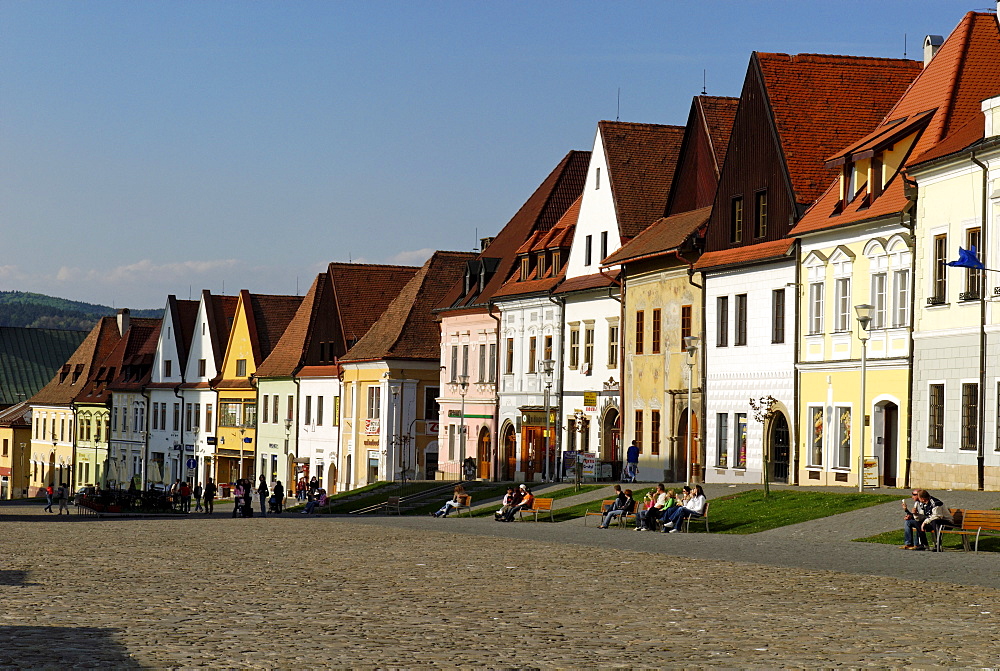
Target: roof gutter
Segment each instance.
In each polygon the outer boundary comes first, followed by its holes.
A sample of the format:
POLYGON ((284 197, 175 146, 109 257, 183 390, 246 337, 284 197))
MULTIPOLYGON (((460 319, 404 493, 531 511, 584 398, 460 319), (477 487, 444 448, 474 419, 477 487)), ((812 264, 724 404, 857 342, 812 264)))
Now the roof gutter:
POLYGON ((622 283, 619 279, 606 274, 603 267, 598 268, 600 274, 613 283, 618 285, 619 289, 619 297, 615 297, 613 293, 613 288, 609 287, 608 292, 608 297, 619 302, 621 305, 622 301, 621 293, 622 295, 624 288, 622 283))

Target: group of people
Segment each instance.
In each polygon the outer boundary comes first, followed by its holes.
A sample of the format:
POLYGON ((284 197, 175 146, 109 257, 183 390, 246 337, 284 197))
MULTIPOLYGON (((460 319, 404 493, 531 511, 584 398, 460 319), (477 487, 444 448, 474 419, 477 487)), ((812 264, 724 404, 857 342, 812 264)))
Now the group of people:
POLYGON ((313 476, 308 482, 305 477, 300 477, 296 484, 295 491, 296 501, 311 501, 317 498, 320 487, 320 483, 317 477, 313 476))
POLYGON ((605 512, 600 528, 607 529, 615 519, 635 513, 636 522, 635 531, 657 530, 657 524, 662 525, 662 533, 673 533, 679 531, 684 520, 691 516, 703 516, 707 500, 701 485, 683 486, 679 499, 673 489, 667 490, 664 483, 659 483, 654 490, 646 494, 640 507, 633 497, 633 491, 629 489, 622 490, 619 484, 615 486, 616 497, 605 512))
POLYGON ((911 502, 903 500, 902 505, 904 512, 904 544, 900 549, 919 551, 928 550, 927 531, 935 535, 940 526, 953 524, 954 522, 949 510, 941 500, 931 495, 925 489, 911 489, 911 502))
POLYGON ((57 502, 58 508, 58 515, 62 515, 64 510, 67 515, 69 515, 69 510, 68 506, 69 498, 69 486, 65 483, 60 483, 55 489, 52 484, 47 485, 45 492, 47 505, 43 509, 50 513, 54 512, 52 508, 53 504, 57 502))
POLYGON ((512 522, 518 511, 525 510, 529 510, 533 508, 535 497, 527 485, 522 483, 518 488, 508 487, 506 494, 503 498, 501 507, 495 514, 495 520, 502 522, 512 522))
MULTIPOLYGON (((212 514, 214 510, 214 502, 217 492, 217 487, 212 478, 209 478, 206 486, 199 482, 192 488, 188 482, 177 479, 169 490, 173 509, 178 512, 191 513, 191 501, 194 497, 196 513, 212 514)), ((138 491, 133 480, 127 490, 136 495, 138 491)))

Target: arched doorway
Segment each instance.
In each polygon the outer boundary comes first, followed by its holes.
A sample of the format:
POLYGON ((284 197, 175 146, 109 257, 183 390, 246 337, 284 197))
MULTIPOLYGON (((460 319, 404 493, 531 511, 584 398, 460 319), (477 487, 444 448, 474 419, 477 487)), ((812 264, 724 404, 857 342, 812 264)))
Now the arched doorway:
POLYGON ((491 449, 491 434, 488 426, 483 426, 480 431, 477 442, 477 465, 478 477, 482 479, 490 479, 491 449))
POLYGON ((327 483, 326 488, 329 495, 337 492, 337 468, 335 464, 331 463, 328 468, 326 482, 327 483))
POLYGON ((882 407, 882 465, 883 487, 897 487, 898 458, 898 440, 897 436, 898 416, 898 406, 891 402, 886 402, 882 407))
POLYGON ((516 435, 513 426, 509 423, 504 425, 502 441, 503 451, 503 456, 501 460, 501 480, 513 481, 516 470, 516 435))
POLYGON ((621 461, 620 446, 620 415, 617 409, 612 407, 607 409, 602 420, 601 445, 601 457, 603 462, 616 462, 621 461))
POLYGON ((788 483, 789 478, 790 450, 790 434, 787 420, 783 412, 777 412, 774 416, 771 423, 770 450, 772 472, 771 481, 778 483, 788 483))

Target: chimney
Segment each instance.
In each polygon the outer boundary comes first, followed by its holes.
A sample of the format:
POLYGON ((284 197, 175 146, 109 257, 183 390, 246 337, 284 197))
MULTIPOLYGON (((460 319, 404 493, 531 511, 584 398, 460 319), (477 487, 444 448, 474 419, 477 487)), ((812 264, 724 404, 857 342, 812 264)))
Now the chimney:
POLYGON ((124 335, 129 328, 130 324, 130 310, 126 307, 121 309, 117 310, 117 319, 120 335, 124 335))
POLYGON ((940 35, 927 35, 923 43, 923 65, 926 68, 942 44, 945 39, 940 35))
POLYGON ((1000 136, 1000 96, 996 96, 982 101, 981 106, 985 118, 984 127, 985 132, 983 136, 987 139, 1000 136))

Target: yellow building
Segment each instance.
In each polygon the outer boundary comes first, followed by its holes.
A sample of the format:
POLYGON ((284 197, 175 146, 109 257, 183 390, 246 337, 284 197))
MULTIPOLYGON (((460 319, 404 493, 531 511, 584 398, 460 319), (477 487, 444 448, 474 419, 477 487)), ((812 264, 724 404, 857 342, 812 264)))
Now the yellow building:
POLYGON ((378 320, 339 362, 343 370, 341 456, 339 468, 346 475, 345 490, 382 480, 409 479, 435 479, 437 472, 438 454, 437 427, 440 420, 437 400, 440 395, 441 335, 433 311, 455 283, 463 279, 467 261, 474 259, 476 254, 453 252, 436 252, 403 288, 378 320))
POLYGON ((28 497, 31 465, 29 449, 31 432, 30 409, 26 400, 0 411, 0 470, 3 486, 0 490, 0 498, 6 499, 23 498, 28 497))
MULTIPOLYGON (((215 481, 221 485, 234 482, 240 478, 256 478, 257 473, 271 473, 270 463, 262 467, 256 460, 257 389, 254 377, 258 366, 265 360, 279 340, 298 309, 303 297, 252 294, 244 289, 239 296, 220 375, 211 385, 218 395, 217 439, 215 481)), ((294 400, 290 397, 284 410, 287 417, 294 418, 294 400)))

